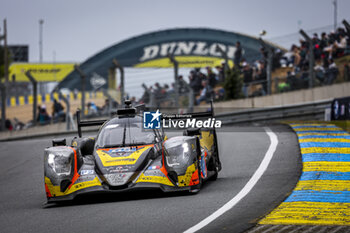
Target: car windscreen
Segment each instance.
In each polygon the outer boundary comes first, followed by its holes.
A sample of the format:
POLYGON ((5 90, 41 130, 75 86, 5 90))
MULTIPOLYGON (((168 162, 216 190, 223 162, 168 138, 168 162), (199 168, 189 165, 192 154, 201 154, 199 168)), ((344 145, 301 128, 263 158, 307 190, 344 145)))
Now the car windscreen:
POLYGON ((147 130, 142 128, 142 124, 134 121, 132 122, 128 119, 123 119, 123 120, 111 123, 105 126, 101 131, 98 137, 97 142, 97 147, 101 148, 129 146, 140 145, 151 144, 155 143, 155 135, 153 130, 147 130))

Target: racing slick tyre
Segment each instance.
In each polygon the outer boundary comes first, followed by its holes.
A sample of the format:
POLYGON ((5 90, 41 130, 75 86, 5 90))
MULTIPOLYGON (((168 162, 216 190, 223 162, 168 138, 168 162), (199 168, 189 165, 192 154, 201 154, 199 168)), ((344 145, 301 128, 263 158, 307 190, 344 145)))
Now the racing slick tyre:
POLYGON ((216 157, 212 157, 212 159, 210 161, 208 168, 209 170, 214 172, 214 175, 213 175, 208 179, 214 181, 217 179, 218 175, 218 162, 216 161, 216 157))
POLYGON ((218 148, 217 137, 216 132, 214 135, 215 151, 215 156, 216 160, 215 158, 216 161, 215 161, 217 172, 221 171, 222 167, 221 162, 219 156, 219 152, 218 148))

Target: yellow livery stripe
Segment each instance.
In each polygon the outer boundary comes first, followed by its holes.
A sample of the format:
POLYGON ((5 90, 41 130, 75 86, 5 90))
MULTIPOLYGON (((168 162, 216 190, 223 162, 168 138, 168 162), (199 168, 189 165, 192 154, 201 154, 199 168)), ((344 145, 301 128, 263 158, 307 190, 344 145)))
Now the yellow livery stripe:
POLYGON ((169 180, 167 177, 159 176, 147 176, 143 174, 141 174, 141 175, 137 180, 135 183, 156 183, 170 186, 174 186, 169 180))
POLYGON ((97 150, 97 153, 104 167, 112 166, 127 165, 132 165, 136 163, 138 159, 142 154, 143 152, 153 146, 146 146, 134 152, 127 156, 115 157, 113 157, 108 154, 103 150, 97 150))
POLYGON ((334 162, 322 161, 318 161, 316 162, 304 162, 303 165, 303 171, 305 172, 314 171, 333 172, 350 172, 350 162, 334 162))
POLYGON ((259 222, 259 224, 297 224, 299 225, 304 224, 327 225, 350 225, 350 203, 340 203, 318 202, 283 202, 280 206, 273 210, 269 215, 259 222))
POLYGON ((45 177, 45 183, 47 186, 52 196, 52 197, 59 196, 67 195, 75 192, 79 190, 95 186, 101 186, 101 183, 97 176, 93 180, 77 183, 73 184, 71 188, 66 190, 65 192, 61 192, 60 190, 60 186, 54 186, 51 181, 48 177, 45 177))
POLYGON ((214 144, 214 135, 209 131, 201 131, 200 144, 200 145, 206 149, 206 150, 211 151, 214 144))
MULTIPOLYGON (((170 186, 174 186, 167 177, 163 176, 147 176, 143 174, 137 179, 138 180, 134 183, 143 183, 141 182, 148 183, 157 183, 170 186)), ((178 177, 179 188, 180 187, 184 187, 189 185, 193 174, 196 170, 196 168, 195 164, 191 164, 187 169, 185 174, 183 175, 178 177)))
POLYGON ((348 180, 301 180, 303 181, 299 181, 295 189, 293 190, 313 190, 320 191, 324 190, 337 191, 350 191, 350 181, 348 180))
POLYGON ((181 176, 178 177, 179 187, 189 186, 187 185, 189 185, 193 174, 196 170, 196 168, 195 164, 191 164, 193 165, 190 165, 187 169, 185 174, 181 176))

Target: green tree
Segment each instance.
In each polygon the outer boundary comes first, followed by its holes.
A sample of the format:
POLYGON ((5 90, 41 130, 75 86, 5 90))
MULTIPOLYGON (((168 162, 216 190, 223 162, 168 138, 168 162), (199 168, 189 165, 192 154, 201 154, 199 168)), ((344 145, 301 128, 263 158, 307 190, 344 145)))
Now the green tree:
MULTIPOLYGON (((5 63, 4 56, 4 47, 2 46, 0 46, 0 81, 2 78, 6 78, 3 76, 5 75, 4 70, 5 65, 3 64, 5 63)), ((12 59, 11 60, 11 55, 9 51, 9 50, 7 51, 8 55, 8 66, 10 66, 12 59)))
POLYGON ((224 85, 223 84, 225 91, 225 100, 237 99, 243 97, 242 88, 243 83, 242 76, 240 70, 234 67, 232 69, 228 69, 226 72, 226 75, 224 85))

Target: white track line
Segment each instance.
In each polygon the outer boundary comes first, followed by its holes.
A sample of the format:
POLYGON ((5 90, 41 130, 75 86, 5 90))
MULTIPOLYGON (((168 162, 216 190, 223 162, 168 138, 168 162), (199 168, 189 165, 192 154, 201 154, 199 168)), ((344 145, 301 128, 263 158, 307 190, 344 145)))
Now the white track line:
POLYGON ((185 231, 184 233, 192 233, 197 231, 201 229, 219 217, 232 208, 249 193, 264 173, 268 166, 276 150, 278 144, 278 140, 276 134, 272 132, 270 128, 264 126, 264 129, 269 137, 271 142, 267 152, 266 153, 264 158, 258 168, 248 182, 239 193, 223 206, 212 214, 197 224, 185 231))

